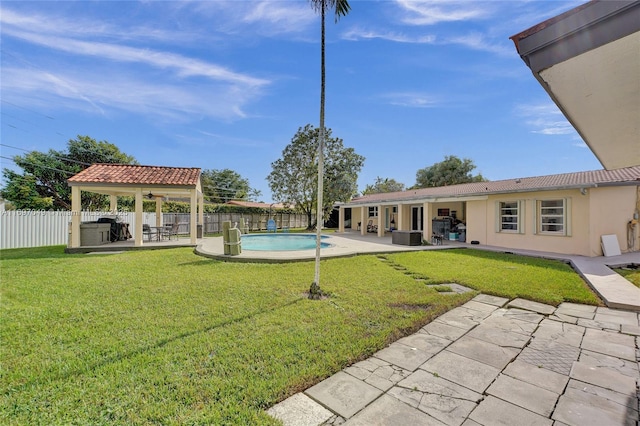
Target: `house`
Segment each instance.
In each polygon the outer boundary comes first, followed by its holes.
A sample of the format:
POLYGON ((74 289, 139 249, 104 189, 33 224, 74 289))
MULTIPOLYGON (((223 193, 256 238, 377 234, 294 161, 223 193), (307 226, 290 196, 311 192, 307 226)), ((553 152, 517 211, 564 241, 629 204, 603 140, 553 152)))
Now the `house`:
POLYGON ((427 242, 434 233, 448 239, 459 230, 465 241, 508 248, 525 249, 589 256, 602 256, 601 235, 615 235, 623 253, 640 250, 640 124, 640 0, 630 1, 591 1, 532 27, 511 37, 521 58, 605 168, 601 170, 430 188, 361 197, 340 206, 339 232, 344 232, 347 223, 360 223, 361 234, 376 228, 377 235, 382 236, 390 229, 419 231, 427 242), (453 228, 458 222, 465 225, 453 228))
POLYGON ((369 221, 377 227, 377 236, 383 236, 391 229, 421 231, 424 240, 429 241, 434 233, 449 240, 451 234, 461 231, 466 242, 476 241, 480 244, 517 249, 524 249, 590 256, 601 256, 601 235, 616 234, 622 252, 640 249, 640 235, 634 234, 633 245, 628 246, 629 225, 640 206, 640 166, 613 170, 601 170, 486 182, 481 182, 370 195, 354 199, 340 206, 339 232, 345 232, 345 223, 361 223, 360 232, 366 235, 369 221))

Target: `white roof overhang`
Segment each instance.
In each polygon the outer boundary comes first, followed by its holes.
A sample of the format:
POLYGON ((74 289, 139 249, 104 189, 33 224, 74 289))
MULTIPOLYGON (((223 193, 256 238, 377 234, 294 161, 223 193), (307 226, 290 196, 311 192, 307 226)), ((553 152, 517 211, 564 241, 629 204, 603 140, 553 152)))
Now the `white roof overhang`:
POLYGON ((536 78, 605 168, 610 170, 640 165, 640 1, 593 1, 512 37, 519 53, 536 78))

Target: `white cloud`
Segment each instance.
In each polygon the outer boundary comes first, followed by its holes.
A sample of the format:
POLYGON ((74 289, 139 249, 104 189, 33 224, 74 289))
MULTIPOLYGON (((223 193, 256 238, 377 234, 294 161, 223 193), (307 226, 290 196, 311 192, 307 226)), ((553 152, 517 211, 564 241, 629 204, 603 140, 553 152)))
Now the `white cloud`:
POLYGON ((386 100, 390 105, 417 108, 428 108, 436 106, 440 102, 437 98, 429 94, 413 92, 399 92, 397 93, 393 93, 382 95, 382 98, 386 100))
POLYGON ((433 44, 437 38, 433 35, 413 36, 387 31, 386 32, 380 31, 366 30, 359 28, 353 28, 342 34, 342 39, 354 41, 364 39, 368 40, 373 39, 380 39, 395 42, 403 43, 426 44, 433 44))
POLYGON ((555 104, 548 103, 542 104, 522 105, 516 106, 516 114, 521 117, 525 118, 525 122, 529 127, 533 128, 532 132, 547 135, 561 135, 574 134, 575 130, 571 125, 564 117, 555 104))
POLYGON ((58 109, 66 108, 108 115, 119 110, 132 114, 179 121, 185 121, 198 117, 213 117, 225 120, 232 120, 245 117, 244 106, 259 94, 253 91, 222 84, 206 84, 196 87, 191 87, 184 84, 155 83, 139 77, 132 77, 128 75, 111 76, 106 85, 102 74, 75 74, 71 71, 45 72, 38 70, 31 70, 5 67, 2 72, 3 84, 3 100, 24 104, 28 98, 31 105, 47 108, 54 106, 58 109))
POLYGON ((487 7, 488 3, 484 2, 437 0, 425 0, 421 1, 411 0, 395 0, 405 14, 402 20, 404 23, 412 25, 433 25, 442 22, 449 22, 475 20, 485 18, 490 15, 490 11, 487 7))

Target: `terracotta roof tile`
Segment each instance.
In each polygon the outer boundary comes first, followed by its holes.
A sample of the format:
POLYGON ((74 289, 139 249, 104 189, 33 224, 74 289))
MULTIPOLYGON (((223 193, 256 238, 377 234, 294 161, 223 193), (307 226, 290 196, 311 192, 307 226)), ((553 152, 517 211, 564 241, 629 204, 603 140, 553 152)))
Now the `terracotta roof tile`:
POLYGON ((599 185, 626 184, 635 182, 640 186, 640 165, 616 170, 601 170, 580 172, 534 177, 482 182, 409 190, 401 192, 374 194, 353 199, 350 203, 371 203, 383 201, 397 201, 426 198, 487 195, 488 194, 511 193, 539 191, 569 188, 575 188, 599 185))
POLYGON ((80 183, 100 183, 119 184, 142 185, 164 185, 187 186, 195 186, 199 182, 200 174, 200 168, 189 168, 116 164, 94 164, 68 179, 69 184, 80 183))

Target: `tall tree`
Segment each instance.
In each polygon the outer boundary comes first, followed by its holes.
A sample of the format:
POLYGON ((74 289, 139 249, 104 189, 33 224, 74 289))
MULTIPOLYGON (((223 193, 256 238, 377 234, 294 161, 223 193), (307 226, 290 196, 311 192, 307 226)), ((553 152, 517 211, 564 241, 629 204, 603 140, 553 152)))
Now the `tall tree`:
POLYGON ((214 170, 204 170, 201 174, 204 195, 212 202, 217 203, 225 203, 232 200, 239 200, 252 201, 262 194, 260 191, 250 187, 248 179, 244 178, 238 173, 230 169, 214 170))
POLYGON ((474 176, 471 173, 476 167, 472 160, 468 159, 461 159, 455 156, 445 156, 445 160, 428 167, 418 170, 416 174, 416 184, 413 188, 418 188, 435 187, 474 182, 481 182, 487 180, 480 174, 474 176))
POLYGON ((325 167, 322 203, 316 225, 312 223, 312 216, 318 205, 316 172, 319 159, 318 150, 320 130, 308 124, 303 128, 299 128, 291 142, 283 151, 281 158, 272 163, 272 171, 267 179, 274 198, 278 201, 294 206, 297 210, 307 215, 309 226, 319 228, 323 218, 327 218, 331 211, 336 201, 348 202, 357 192, 357 177, 364 163, 364 158, 356 153, 354 149, 344 147, 342 139, 331 137, 331 129, 325 129, 325 143, 323 156, 325 160, 325 167))
MULTIPOLYGON (((115 145, 105 141, 98 142, 87 136, 80 136, 68 141, 68 151, 62 151, 50 150, 46 153, 35 151, 12 157, 15 164, 23 169, 23 175, 8 169, 2 170, 7 185, 0 192, 5 199, 12 201, 17 208, 28 209, 60 209, 67 210, 71 209, 71 193, 70 188, 67 184, 67 179, 94 163, 108 163, 137 164, 134 158, 120 151, 115 145)), ((84 209, 98 210, 108 207, 107 197, 99 194, 83 193, 82 198, 82 205, 84 209)))
MULTIPOLYGON (((350 6, 347 0, 309 0, 312 6, 316 12, 320 13, 321 17, 321 85, 320 108, 320 123, 319 127, 320 133, 318 148, 317 192, 318 204, 317 216, 322 218, 323 192, 323 173, 324 161, 323 156, 325 132, 325 127, 324 123, 325 115, 325 41, 325 15, 328 10, 333 9, 336 23, 338 22, 341 16, 346 16, 350 10, 350 6)), ((315 274, 314 280, 310 288, 309 297, 313 299, 318 299, 322 294, 320 287, 320 256, 322 224, 321 220, 316 230, 315 274)))
POLYGON ((405 184, 398 182, 394 179, 385 178, 377 177, 375 183, 372 185, 367 185, 363 191, 361 195, 366 195, 379 193, 400 192, 405 190, 405 184))

